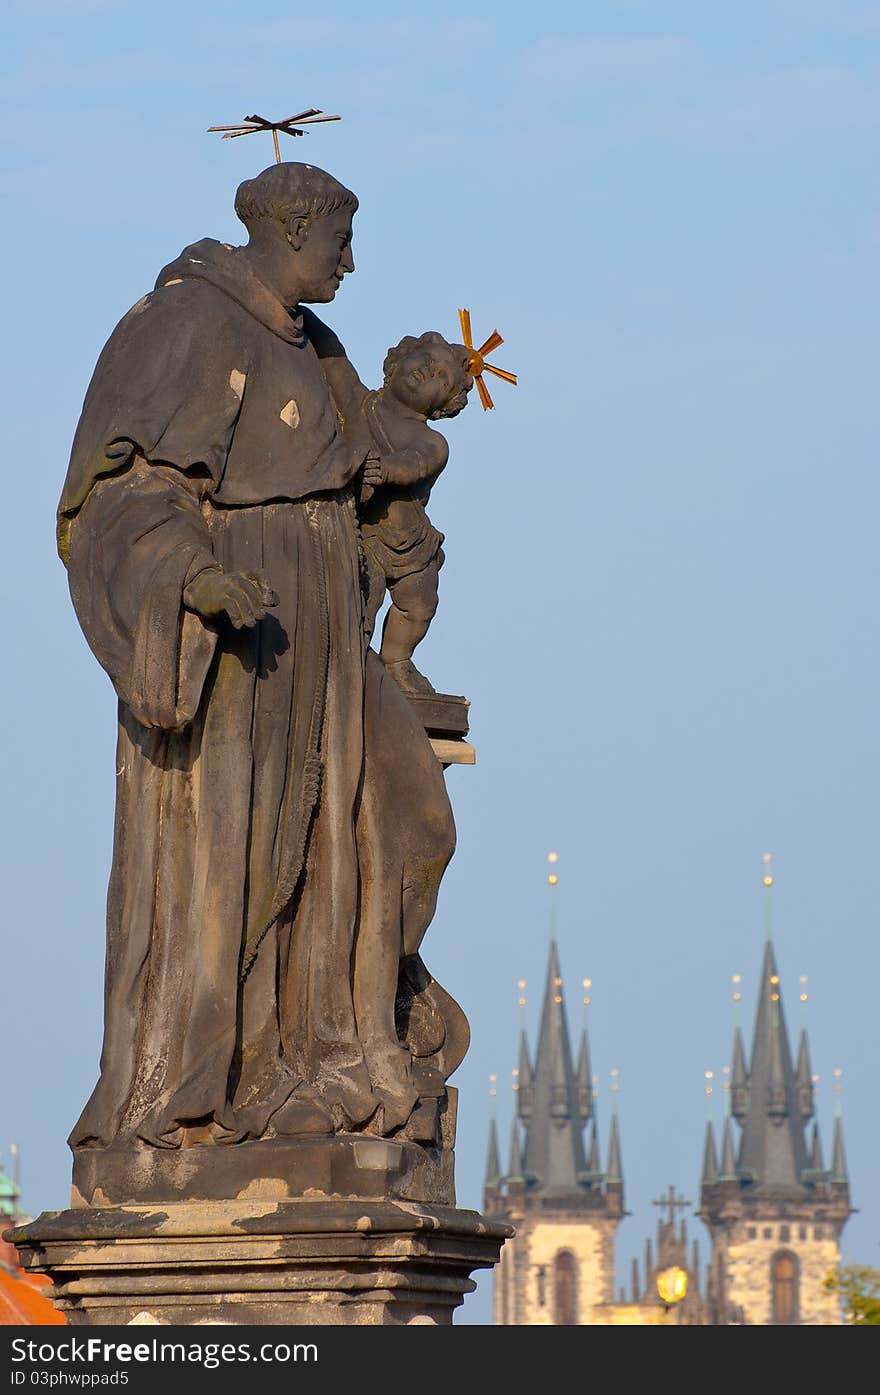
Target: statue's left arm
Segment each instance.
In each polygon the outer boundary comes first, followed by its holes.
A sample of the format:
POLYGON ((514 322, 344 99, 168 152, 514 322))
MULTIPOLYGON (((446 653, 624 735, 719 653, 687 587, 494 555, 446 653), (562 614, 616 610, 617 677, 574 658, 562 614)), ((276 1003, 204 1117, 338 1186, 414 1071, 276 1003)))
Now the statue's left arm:
POLYGON ((361 423, 361 409, 368 392, 347 356, 345 349, 335 332, 307 307, 303 309, 303 328, 318 357, 338 413, 347 434, 365 433, 361 423))

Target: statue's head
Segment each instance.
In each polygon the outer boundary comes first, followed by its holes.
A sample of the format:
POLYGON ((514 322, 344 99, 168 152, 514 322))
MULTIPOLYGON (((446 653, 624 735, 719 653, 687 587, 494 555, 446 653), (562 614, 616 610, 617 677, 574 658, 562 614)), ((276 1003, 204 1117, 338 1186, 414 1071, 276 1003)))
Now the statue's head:
POLYGON ((359 203, 355 195, 322 169, 306 164, 286 162, 272 165, 252 179, 244 181, 236 192, 235 211, 249 232, 249 247, 265 258, 271 258, 274 277, 285 283, 277 287, 282 294, 290 288, 296 300, 319 303, 332 301, 344 275, 355 268, 351 250, 352 220, 359 203))
POLYGON ((456 416, 465 406, 468 393, 474 384, 470 366, 470 352, 464 345, 451 343, 437 332, 427 332, 418 337, 406 336, 388 352, 383 365, 385 392, 425 417, 434 420, 456 416))

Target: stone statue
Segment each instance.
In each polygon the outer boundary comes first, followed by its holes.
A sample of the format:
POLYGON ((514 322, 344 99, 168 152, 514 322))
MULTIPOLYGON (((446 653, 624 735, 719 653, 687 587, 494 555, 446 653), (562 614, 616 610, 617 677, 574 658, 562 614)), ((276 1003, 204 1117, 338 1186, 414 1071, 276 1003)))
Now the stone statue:
MULTIPOLYGON (((435 693, 410 662, 434 611, 441 538, 423 511, 433 481, 446 462, 446 443, 426 422, 461 410, 474 383, 483 401, 482 352, 429 335, 404 340, 388 356, 385 388, 368 393, 332 330, 306 305, 331 302, 353 265, 351 242, 356 196, 319 168, 280 161, 238 188, 235 207, 250 236, 243 248, 205 239, 186 248, 118 325, 100 356, 83 407, 58 514, 58 543, 83 633, 118 694, 117 799, 107 918, 104 1039, 99 1080, 72 1132, 72 1204, 10 1232, 25 1266, 51 1276, 53 1299, 71 1324, 449 1324, 477 1269, 495 1264, 510 1226, 456 1207, 453 1160, 457 1091, 446 1082, 466 1053, 469 1032, 463 1011, 432 977, 419 954, 456 836, 443 773, 450 762, 471 763, 466 699, 435 693), (386 583, 393 602, 381 659, 368 642, 386 583)), ((276 135, 290 124, 251 119, 276 135)))
POLYGON ((119 324, 102 353, 86 396, 59 510, 59 542, 78 619, 119 697, 116 822, 108 907, 104 1046, 98 1083, 70 1137, 76 1157, 105 1150, 205 1150, 257 1140, 359 1133, 412 1136, 434 1144, 445 1079, 464 1054, 468 1031, 460 1010, 432 979, 417 956, 454 843, 454 827, 440 762, 397 679, 419 681, 409 659, 434 610, 441 537, 425 519, 423 503, 446 458, 446 444, 425 421, 461 410, 469 387, 468 350, 433 335, 404 340, 386 359, 386 388, 368 394, 335 334, 304 304, 331 302, 353 265, 351 244, 356 197, 325 172, 304 163, 278 163, 240 186, 234 206, 250 237, 242 248, 206 239, 187 247, 119 324), (380 660, 367 646, 370 574, 375 615, 377 558, 394 600, 380 660), (402 562, 392 563, 398 526, 402 562))

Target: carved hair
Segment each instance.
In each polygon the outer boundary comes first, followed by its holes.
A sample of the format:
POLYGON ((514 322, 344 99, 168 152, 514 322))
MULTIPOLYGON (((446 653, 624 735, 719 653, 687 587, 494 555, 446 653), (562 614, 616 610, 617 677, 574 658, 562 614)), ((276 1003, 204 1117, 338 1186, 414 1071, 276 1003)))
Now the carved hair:
POLYGON ((284 162, 270 166, 254 178, 243 182, 237 190, 234 207, 238 217, 250 231, 253 224, 265 219, 273 219, 282 223, 290 216, 327 215, 344 208, 355 212, 359 202, 354 194, 325 171, 304 163, 284 162))
POLYGON ((467 360, 467 350, 462 346, 453 345, 437 332, 426 332, 417 337, 405 335, 397 345, 389 349, 383 364, 383 373, 386 386, 390 381, 400 362, 414 350, 425 348, 436 348, 442 351, 461 368, 463 376, 467 376, 468 371, 467 360))

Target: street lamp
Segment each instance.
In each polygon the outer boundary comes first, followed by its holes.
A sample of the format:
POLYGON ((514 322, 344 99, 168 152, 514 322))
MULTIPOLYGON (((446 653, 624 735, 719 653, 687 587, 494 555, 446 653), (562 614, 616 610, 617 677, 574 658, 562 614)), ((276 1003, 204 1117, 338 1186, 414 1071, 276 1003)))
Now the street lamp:
POLYGON ((686 1271, 678 1266, 671 1266, 657 1273, 656 1282, 658 1293, 664 1305, 667 1316, 675 1305, 683 1300, 687 1292, 688 1278, 686 1271))

